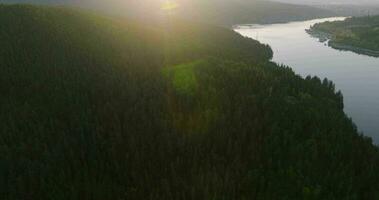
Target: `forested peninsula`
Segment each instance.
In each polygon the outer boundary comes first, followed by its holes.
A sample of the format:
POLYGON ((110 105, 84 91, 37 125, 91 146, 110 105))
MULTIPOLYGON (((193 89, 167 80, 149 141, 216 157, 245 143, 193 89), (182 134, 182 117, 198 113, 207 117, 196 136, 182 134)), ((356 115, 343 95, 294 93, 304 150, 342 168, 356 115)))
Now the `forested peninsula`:
POLYGON ((348 18, 343 21, 327 22, 316 24, 307 31, 312 35, 319 38, 322 42, 328 40, 328 45, 336 49, 343 50, 352 51, 356 53, 361 54, 372 56, 379 57, 379 16, 368 16, 364 17, 356 17, 348 18))

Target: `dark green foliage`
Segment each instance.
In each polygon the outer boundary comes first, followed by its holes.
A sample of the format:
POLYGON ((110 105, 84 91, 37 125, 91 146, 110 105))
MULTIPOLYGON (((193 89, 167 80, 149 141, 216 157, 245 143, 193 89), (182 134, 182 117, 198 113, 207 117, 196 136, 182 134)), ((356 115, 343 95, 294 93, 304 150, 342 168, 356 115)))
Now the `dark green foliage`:
POLYGON ((26 6, 0 6, 0 199, 166 199, 377 199, 379 188, 379 153, 371 140, 360 136, 352 122, 343 114, 343 98, 330 81, 311 77, 303 79, 287 67, 277 65, 269 61, 272 56, 271 48, 227 30, 181 21, 170 20, 166 23, 143 26, 127 21, 110 19, 69 9, 26 6))

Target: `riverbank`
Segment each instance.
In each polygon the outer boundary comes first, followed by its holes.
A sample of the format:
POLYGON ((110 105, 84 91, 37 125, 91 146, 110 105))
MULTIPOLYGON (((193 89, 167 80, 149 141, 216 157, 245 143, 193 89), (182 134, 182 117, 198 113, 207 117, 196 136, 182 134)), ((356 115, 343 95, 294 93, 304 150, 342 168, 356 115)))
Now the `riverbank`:
POLYGON ((367 136, 372 137, 375 143, 379 145, 379 124, 374 122, 379 121, 379 95, 376 91, 379 86, 379 60, 377 57, 362 55, 355 53, 347 53, 347 49, 351 52, 354 49, 345 46, 343 52, 340 46, 332 45, 336 48, 330 48, 327 44, 330 37, 322 43, 309 34, 305 30, 318 23, 338 21, 343 21, 345 18, 333 18, 313 20, 301 22, 294 22, 285 24, 263 25, 248 27, 235 30, 244 36, 259 40, 262 43, 270 45, 275 53, 272 61, 289 66, 298 74, 304 77, 311 75, 316 75, 322 78, 327 78, 334 81, 337 89, 342 91, 344 95, 345 111, 354 121, 362 132, 367 136))
POLYGON ((375 57, 379 57, 379 51, 376 51, 362 48, 356 47, 350 45, 340 44, 329 40, 328 45, 331 47, 338 50, 349 51, 351 51, 358 54, 366 55, 375 57))
POLYGON ((312 27, 308 29, 306 29, 306 32, 313 37, 319 39, 319 41, 323 43, 328 41, 331 40, 332 36, 331 34, 324 32, 316 30, 312 27))

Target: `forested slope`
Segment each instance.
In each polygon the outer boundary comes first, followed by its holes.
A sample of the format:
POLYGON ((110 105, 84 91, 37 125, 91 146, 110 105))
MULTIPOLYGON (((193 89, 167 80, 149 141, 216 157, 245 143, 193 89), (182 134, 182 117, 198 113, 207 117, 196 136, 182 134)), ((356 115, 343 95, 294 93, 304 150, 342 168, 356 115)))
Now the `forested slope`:
POLYGON ((228 30, 182 21, 171 20, 149 26, 142 26, 127 19, 112 19, 87 12, 63 8, 2 5, 0 12, 0 199, 239 199, 377 199, 379 188, 379 156, 377 147, 373 146, 371 140, 358 135, 356 128, 343 112, 343 98, 331 82, 313 77, 303 79, 287 67, 270 62, 272 55, 270 48, 228 30))

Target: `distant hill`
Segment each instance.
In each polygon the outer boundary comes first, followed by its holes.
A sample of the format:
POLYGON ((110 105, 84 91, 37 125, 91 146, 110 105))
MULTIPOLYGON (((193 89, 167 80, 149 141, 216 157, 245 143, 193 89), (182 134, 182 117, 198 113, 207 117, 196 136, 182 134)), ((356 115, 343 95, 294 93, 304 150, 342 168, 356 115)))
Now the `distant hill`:
POLYGON ((344 16, 359 16, 378 15, 379 13, 379 3, 375 5, 330 5, 324 5, 320 6, 324 9, 328 9, 331 10, 339 15, 344 16))
MULTIPOLYGON (((336 16, 334 12, 318 8, 300 5, 286 4, 277 2, 253 0, 254 1, 242 0, 176 0, 179 6, 175 14, 187 19, 195 20, 203 22, 225 26, 230 26, 243 23, 276 23, 325 17, 336 16)), ((64 5, 73 5, 100 10, 116 15, 125 15, 130 17, 134 17, 145 20, 154 20, 161 15, 160 4, 161 1, 153 0, 130 0, 126 1, 120 0, 109 0, 105 1, 83 0, 79 1, 71 0, 0 0, 0 2, 7 3, 27 2, 28 3, 64 5)))
POLYGON ((12 6, 1 5, 0 13, 0 197, 7 200, 34 199, 89 199, 93 200, 188 199, 353 199, 377 200, 379 196, 379 153, 371 139, 361 136, 353 123, 343 112, 343 98, 332 82, 314 77, 301 78, 289 68, 271 62, 272 52, 268 46, 242 36, 228 29, 172 18, 160 23, 142 24, 128 18, 113 18, 75 9, 18 5, 12 6))
POLYGON ((214 24, 227 25, 231 26, 232 25, 246 23, 280 23, 285 22, 311 19, 315 18, 335 16, 336 14, 330 11, 312 7, 299 5, 286 4, 268 1, 254 1, 236 0, 232 1, 228 0, 212 0, 208 1, 201 1, 187 14, 192 19, 194 18, 204 22, 204 18, 206 21, 214 24))
POLYGON ((378 15, 379 13, 379 1, 375 0, 358 0, 360 1, 352 0, 331 0, 333 1, 327 0, 276 0, 276 2, 289 3, 300 4, 305 5, 309 5, 313 7, 317 7, 321 9, 328 10, 329 10, 339 16, 367 16, 368 14, 373 15, 378 15))

